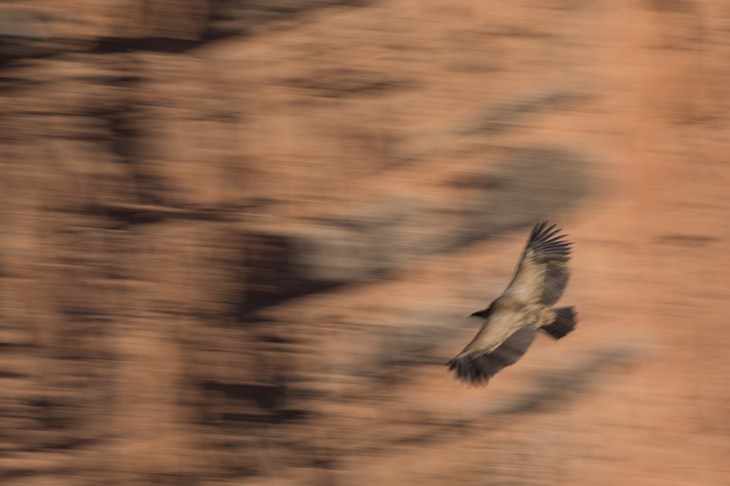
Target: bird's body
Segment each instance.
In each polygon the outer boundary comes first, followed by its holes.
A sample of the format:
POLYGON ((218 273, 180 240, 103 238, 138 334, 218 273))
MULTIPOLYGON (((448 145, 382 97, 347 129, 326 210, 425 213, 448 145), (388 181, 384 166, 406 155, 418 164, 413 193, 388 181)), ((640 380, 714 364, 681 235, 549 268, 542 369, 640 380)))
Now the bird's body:
POLYGON ((464 350, 447 364, 451 370, 455 370, 457 377, 463 380, 478 384, 486 382, 501 369, 514 363, 526 352, 539 330, 544 330, 557 340, 575 328, 576 318, 573 308, 553 308, 567 285, 568 275, 567 262, 570 256, 571 245, 554 225, 548 227, 547 222, 541 222, 534 227, 513 280, 504 292, 485 309, 471 315, 486 319, 480 330, 464 350))
POLYGON ((537 330, 545 324, 550 324, 554 319, 555 311, 545 306, 526 304, 507 298, 499 298, 492 303, 492 309, 488 323, 484 324, 472 341, 466 346, 465 351, 476 350, 489 353, 493 351, 517 330, 524 328, 531 328, 537 330))

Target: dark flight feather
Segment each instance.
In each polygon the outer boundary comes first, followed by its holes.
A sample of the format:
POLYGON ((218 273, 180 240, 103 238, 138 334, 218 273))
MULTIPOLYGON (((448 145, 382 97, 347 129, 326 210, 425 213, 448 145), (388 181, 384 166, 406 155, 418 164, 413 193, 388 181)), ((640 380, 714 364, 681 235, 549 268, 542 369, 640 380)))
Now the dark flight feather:
POLYGON ((565 241, 567 235, 559 233, 563 231, 554 224, 547 227, 547 220, 535 225, 532 231, 526 248, 524 253, 524 257, 531 257, 536 261, 542 263, 554 260, 561 261, 567 261, 570 256, 572 243, 565 241))
POLYGON ((536 330, 531 328, 521 328, 509 337, 497 348, 489 354, 464 352, 447 363, 450 370, 455 370, 457 377, 463 380, 478 383, 486 382, 494 375, 504 368, 515 363, 524 355, 536 336, 536 330))

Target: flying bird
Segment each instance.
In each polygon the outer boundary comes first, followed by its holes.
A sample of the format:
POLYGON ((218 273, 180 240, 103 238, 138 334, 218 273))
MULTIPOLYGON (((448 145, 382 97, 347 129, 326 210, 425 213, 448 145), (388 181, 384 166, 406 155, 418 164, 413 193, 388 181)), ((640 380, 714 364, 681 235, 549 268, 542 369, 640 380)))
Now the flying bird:
POLYGON ((577 322, 576 314, 573 307, 553 308, 561 296, 568 282, 569 274, 567 263, 570 257, 572 243, 566 240, 567 236, 554 224, 543 221, 534 226, 512 281, 503 293, 486 308, 471 315, 486 320, 479 331, 463 351, 447 363, 449 370, 454 370, 458 379, 478 385, 486 384, 492 376, 505 367, 513 364, 523 356, 541 329, 555 339, 560 339, 573 330, 577 322))

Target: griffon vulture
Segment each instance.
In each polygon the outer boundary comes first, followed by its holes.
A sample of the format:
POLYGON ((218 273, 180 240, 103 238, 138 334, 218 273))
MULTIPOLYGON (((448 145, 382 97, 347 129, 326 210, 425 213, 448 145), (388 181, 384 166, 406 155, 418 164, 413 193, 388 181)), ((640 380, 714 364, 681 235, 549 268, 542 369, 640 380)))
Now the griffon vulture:
POLYGON ((487 383, 491 377, 505 367, 513 364, 525 354, 540 329, 556 339, 560 339, 573 330, 577 321, 573 307, 553 308, 565 289, 570 274, 567 266, 572 245, 555 225, 550 225, 545 221, 534 226, 514 277, 505 291, 485 309, 471 314, 486 320, 479 331, 463 351, 447 363, 449 370, 454 370, 457 378, 478 385, 487 383))

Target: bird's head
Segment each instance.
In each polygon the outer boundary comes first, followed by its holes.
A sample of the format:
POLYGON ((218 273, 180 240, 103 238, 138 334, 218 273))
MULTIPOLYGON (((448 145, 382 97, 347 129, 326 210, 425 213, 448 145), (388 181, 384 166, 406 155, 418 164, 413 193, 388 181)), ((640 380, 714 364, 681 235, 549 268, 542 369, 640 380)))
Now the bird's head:
POLYGON ((471 314, 471 317, 477 317, 484 318, 484 319, 488 318, 490 314, 492 311, 492 306, 490 303, 490 306, 485 309, 475 312, 471 314))

